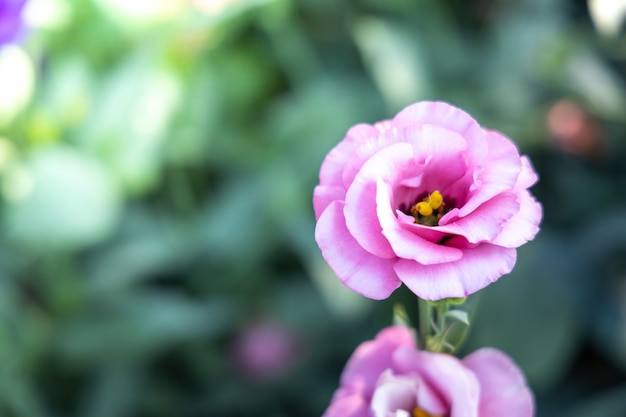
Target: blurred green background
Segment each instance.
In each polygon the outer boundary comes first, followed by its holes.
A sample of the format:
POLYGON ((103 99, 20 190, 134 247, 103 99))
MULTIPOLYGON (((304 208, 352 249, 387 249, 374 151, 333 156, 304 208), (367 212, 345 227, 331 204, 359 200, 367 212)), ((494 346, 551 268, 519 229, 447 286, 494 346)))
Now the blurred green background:
POLYGON ((516 270, 483 291, 465 353, 482 346, 498 346, 519 362, 536 394, 539 417, 625 417, 626 411, 626 35, 618 27, 622 0, 216 0, 31 0, 27 15, 31 30, 20 44, 0 48, 0 415, 24 417, 223 416, 243 417, 320 416, 330 400, 345 361, 357 345, 391 323, 393 304, 402 301, 413 315, 414 299, 403 289, 382 303, 364 299, 345 290, 322 260, 315 242, 311 196, 323 158, 353 124, 390 118, 406 104, 425 99, 444 100, 468 110, 482 125, 507 133, 532 160, 541 177, 533 191, 544 206, 545 218, 538 238, 520 249, 516 270))

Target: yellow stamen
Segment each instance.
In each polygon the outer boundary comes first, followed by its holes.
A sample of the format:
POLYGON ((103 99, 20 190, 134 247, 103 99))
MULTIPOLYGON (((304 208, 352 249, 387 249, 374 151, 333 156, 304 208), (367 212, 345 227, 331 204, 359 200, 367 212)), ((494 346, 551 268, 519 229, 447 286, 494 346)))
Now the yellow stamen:
POLYGON ((441 417, 441 416, 429 413, 420 408, 416 407, 413 411, 412 413, 412 417, 441 417))
POLYGON ((426 202, 418 202, 414 207, 416 212, 417 211, 420 215, 424 216, 428 216, 432 214, 433 210, 432 206, 431 206, 426 202))
POLYGON ((427 203, 435 210, 439 209, 443 203, 443 197, 439 191, 437 190, 436 189, 433 193, 428 196, 427 203))
POLYGON ((419 202, 413 206, 410 210, 412 215, 417 218, 418 215, 425 216, 429 216, 433 214, 433 211, 440 209, 444 205, 443 201, 443 197, 439 191, 435 189, 435 191, 427 196, 423 201, 419 202))

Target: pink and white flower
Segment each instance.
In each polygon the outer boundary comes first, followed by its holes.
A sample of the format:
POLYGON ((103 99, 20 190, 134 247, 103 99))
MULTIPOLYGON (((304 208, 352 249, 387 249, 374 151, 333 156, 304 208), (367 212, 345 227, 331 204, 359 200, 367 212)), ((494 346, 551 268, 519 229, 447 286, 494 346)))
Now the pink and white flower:
POLYGON ((372 125, 362 124, 352 127, 344 138, 326 157, 321 168, 319 185, 315 188, 313 202, 317 220, 316 239, 326 261, 346 286, 371 299, 385 299, 403 283, 419 297, 430 300, 466 296, 479 290, 511 271, 516 261, 516 248, 535 237, 542 214, 542 208, 527 189, 538 180, 528 158, 520 155, 513 142, 498 132, 483 129, 471 116, 459 109, 443 102, 420 102, 404 109, 391 120, 372 125))
POLYGON ((474 352, 462 360, 447 354, 418 351, 409 330, 399 325, 382 330, 375 339, 361 344, 349 359, 341 377, 341 383, 323 417, 531 417, 534 413, 534 399, 520 370, 504 353, 492 348, 485 348, 474 352))

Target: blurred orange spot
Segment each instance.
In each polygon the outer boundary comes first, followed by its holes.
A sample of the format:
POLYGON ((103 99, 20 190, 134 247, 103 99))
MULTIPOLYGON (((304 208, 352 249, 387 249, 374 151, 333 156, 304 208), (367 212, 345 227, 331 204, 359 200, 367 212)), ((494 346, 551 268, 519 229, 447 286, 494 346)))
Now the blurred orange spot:
POLYGON ((571 100, 561 100, 552 105, 547 114, 547 125, 550 135, 559 149, 563 152, 580 156, 592 157, 597 155, 603 146, 600 127, 594 117, 579 104, 571 100))

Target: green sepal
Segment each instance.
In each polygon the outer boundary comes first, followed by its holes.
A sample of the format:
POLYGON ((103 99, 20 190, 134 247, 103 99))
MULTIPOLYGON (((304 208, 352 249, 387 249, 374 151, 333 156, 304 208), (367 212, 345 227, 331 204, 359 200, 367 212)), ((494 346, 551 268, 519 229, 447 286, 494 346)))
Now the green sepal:
POLYGON ((450 319, 454 321, 460 322, 466 325, 467 326, 469 326, 469 315, 466 311, 460 310, 450 310, 445 313, 445 317, 446 319, 450 319))
POLYGON ((400 325, 409 328, 413 328, 411 321, 403 305, 399 303, 395 303, 393 309, 393 325, 400 325))
POLYGON ((464 304, 467 298, 465 297, 459 297, 455 298, 450 298, 444 299, 451 305, 460 305, 464 304))

